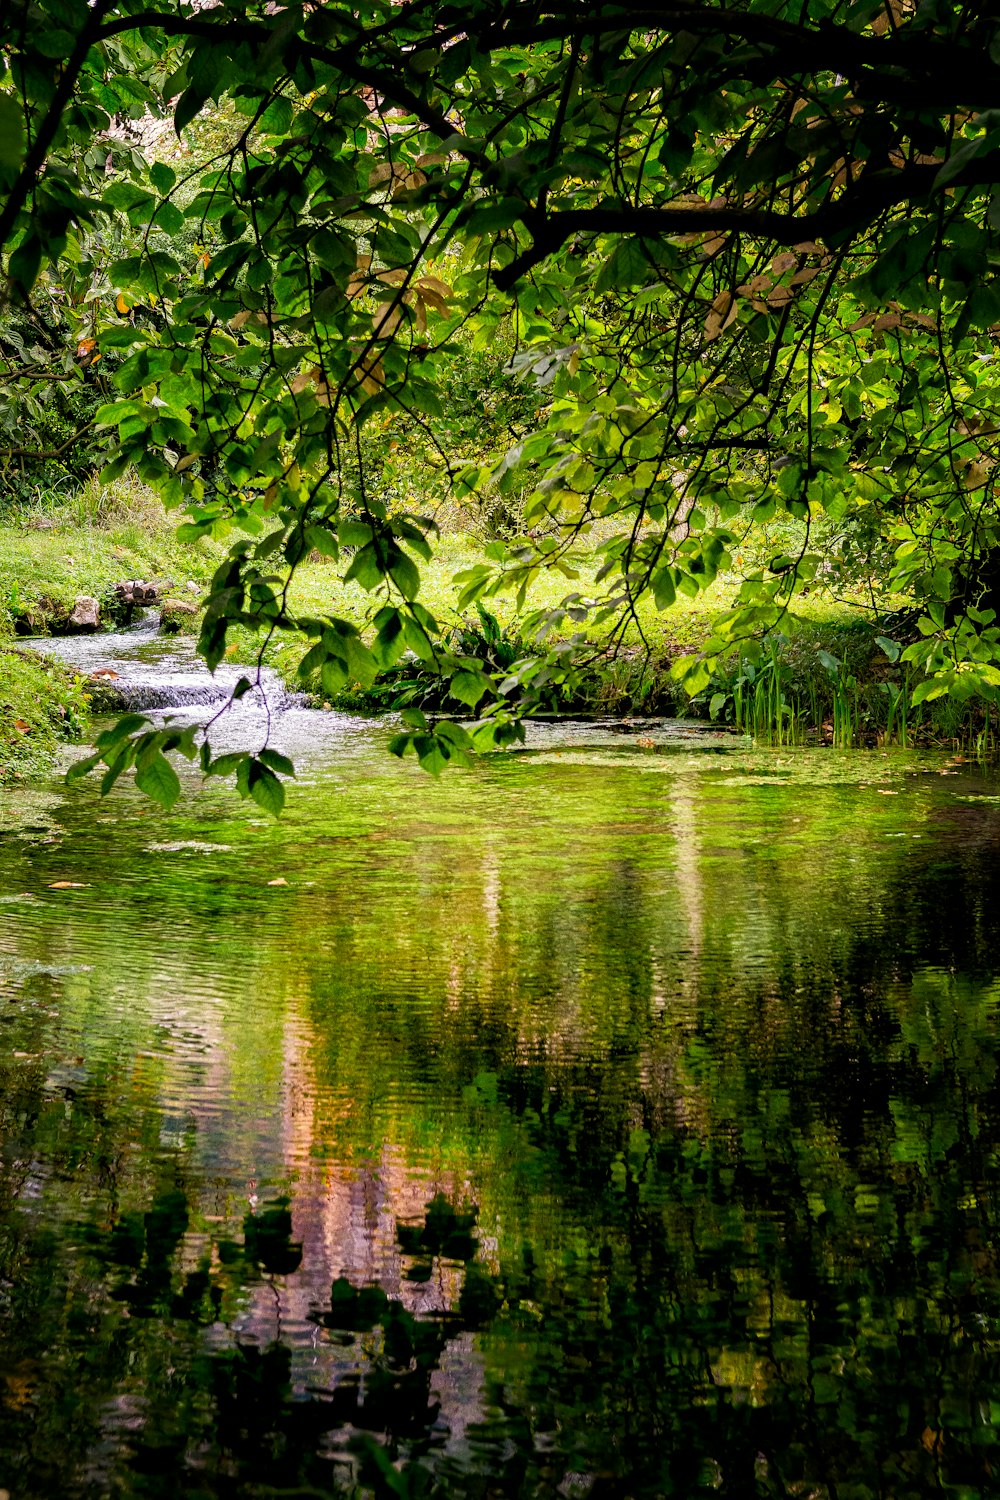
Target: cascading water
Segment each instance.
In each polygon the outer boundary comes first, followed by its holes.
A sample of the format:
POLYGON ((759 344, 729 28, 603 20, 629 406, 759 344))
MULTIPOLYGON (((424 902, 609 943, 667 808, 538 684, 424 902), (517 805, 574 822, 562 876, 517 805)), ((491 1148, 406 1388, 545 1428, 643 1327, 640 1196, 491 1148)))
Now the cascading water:
MULTIPOLYGON (((224 663, 212 673, 197 655, 193 638, 159 634, 157 612, 149 609, 135 624, 121 631, 75 636, 23 640, 22 645, 54 656, 89 680, 94 708, 111 712, 155 710, 220 705, 230 699, 241 677, 257 678, 256 669, 224 663)), ((263 668, 258 683, 238 701, 243 708, 277 712, 306 703, 303 695, 290 693, 274 670, 263 668)))
MULTIPOLYGON (((257 669, 226 662, 211 673, 197 654, 194 637, 159 634, 157 610, 148 610, 130 627, 115 632, 21 640, 19 645, 52 655, 87 679, 93 709, 99 713, 137 712, 212 721, 211 742, 216 750, 244 748, 265 742, 291 755, 299 766, 306 760, 320 764, 334 742, 342 749, 343 739, 362 727, 370 740, 370 720, 339 712, 322 712, 310 706, 308 696, 290 691, 272 668, 257 669), (236 700, 232 695, 241 678, 249 678, 255 685, 236 700)), ((566 721, 527 724, 527 750, 534 752, 606 751, 614 755, 631 748, 684 751, 693 747, 724 754, 733 748, 732 736, 706 724, 688 720, 608 720, 566 721)))

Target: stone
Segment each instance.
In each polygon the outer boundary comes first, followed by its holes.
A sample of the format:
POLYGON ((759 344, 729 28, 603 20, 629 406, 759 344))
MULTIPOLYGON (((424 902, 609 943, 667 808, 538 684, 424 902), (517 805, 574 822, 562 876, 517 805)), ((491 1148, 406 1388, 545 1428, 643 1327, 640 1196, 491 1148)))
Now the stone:
POLYGON ((159 595, 158 586, 154 583, 148 583, 142 580, 126 580, 114 584, 114 591, 121 601, 128 605, 149 605, 158 601, 159 595))
POLYGON ((66 623, 66 630, 70 633, 90 633, 96 631, 99 627, 99 605, 96 598, 81 595, 76 598, 73 609, 66 623))
POLYGON ((159 624, 161 631, 168 634, 180 632, 188 620, 198 615, 199 611, 198 606, 188 601, 174 598, 168 598, 162 601, 159 624))

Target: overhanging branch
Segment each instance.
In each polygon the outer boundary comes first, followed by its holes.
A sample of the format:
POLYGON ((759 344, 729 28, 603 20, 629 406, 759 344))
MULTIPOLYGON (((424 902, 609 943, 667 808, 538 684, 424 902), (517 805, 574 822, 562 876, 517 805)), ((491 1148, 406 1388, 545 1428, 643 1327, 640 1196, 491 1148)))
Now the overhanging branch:
MULTIPOLYGON (((500 290, 509 290, 519 278, 578 233, 656 238, 703 232, 735 232, 786 247, 818 239, 841 244, 872 225, 882 214, 905 203, 917 203, 930 197, 941 164, 909 166, 893 173, 880 172, 864 177, 834 202, 794 215, 759 209, 728 206, 632 208, 628 205, 544 212, 527 205, 521 218, 535 242, 506 266, 494 272, 493 281, 500 290)), ((948 188, 1000 182, 1000 160, 990 166, 986 161, 947 183, 948 188)))

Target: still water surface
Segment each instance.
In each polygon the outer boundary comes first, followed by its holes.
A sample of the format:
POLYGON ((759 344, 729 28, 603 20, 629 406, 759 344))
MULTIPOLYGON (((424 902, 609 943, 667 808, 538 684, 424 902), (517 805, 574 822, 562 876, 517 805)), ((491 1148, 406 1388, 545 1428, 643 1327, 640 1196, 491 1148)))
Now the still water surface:
POLYGON ((91 785, 53 783, 0 796, 0 1485, 14 1496, 594 1496, 982 1496, 1000 1493, 1000 1029, 1000 781, 942 756, 752 752, 731 741, 656 735, 652 745, 596 729, 535 730, 528 747, 434 781, 386 754, 386 725, 292 709, 278 728, 301 773, 278 825, 210 784, 166 816, 126 789, 102 804, 91 785))

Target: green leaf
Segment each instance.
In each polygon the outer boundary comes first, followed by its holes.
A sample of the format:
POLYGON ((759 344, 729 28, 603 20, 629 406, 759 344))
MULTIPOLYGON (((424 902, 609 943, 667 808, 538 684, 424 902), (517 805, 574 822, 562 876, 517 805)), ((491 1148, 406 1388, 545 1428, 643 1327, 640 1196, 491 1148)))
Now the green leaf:
POLYGON ((888 658, 890 662, 897 662, 900 656, 901 648, 899 643, 885 636, 875 636, 875 642, 881 649, 888 658))
POLYGON ((388 606, 379 612, 374 621, 378 632, 373 643, 372 650, 373 656, 381 669, 391 668, 403 653, 405 646, 404 623, 399 610, 388 606))
POLYGON ((293 115, 293 107, 289 99, 282 96, 276 96, 264 111, 259 123, 259 127, 264 134, 285 135, 292 121, 293 115))
POLYGON ((55 60, 69 59, 74 49, 77 40, 72 33, 64 29, 37 25, 33 39, 34 49, 43 56, 55 60))
POLYGON ((27 292, 33 287, 40 269, 42 256, 42 245, 40 239, 31 232, 13 252, 10 257, 8 268, 10 280, 27 292))
POLYGON ((670 607, 675 603, 676 593, 673 572, 670 567, 662 567, 653 575, 652 582, 654 601, 657 609, 662 611, 670 607))
POLYGON ((176 175, 172 168, 162 162, 154 162, 150 168, 150 179, 157 191, 164 195, 170 192, 176 182, 176 175))
POLYGON ((272 770, 286 776, 295 777, 294 763, 285 755, 267 746, 259 752, 259 759, 272 770))
POLYGON ((173 768, 162 753, 156 753, 145 765, 138 768, 136 772, 136 783, 140 790, 150 797, 165 809, 169 810, 179 797, 181 789, 179 778, 173 768))
POLYGON ((491 680, 481 673, 470 671, 462 671, 455 674, 449 685, 449 695, 474 710, 483 697, 492 687, 491 680))
POLYGON ((258 759, 249 760, 248 787, 250 797, 266 811, 276 817, 280 815, 285 803, 285 793, 283 785, 276 775, 258 759))
POLYGON ((364 644, 357 635, 346 637, 344 641, 346 659, 349 671, 362 687, 369 688, 378 676, 379 666, 373 654, 364 644))
POLYGON ((391 554, 390 569, 391 577, 405 599, 412 600, 416 598, 420 587, 420 577, 418 568, 411 558, 397 548, 391 554))
POLYGON ((145 727, 150 722, 147 716, 138 714, 128 714, 117 720, 113 727, 100 733, 96 738, 95 743, 98 749, 103 752, 129 738, 145 727))
POLYGON ((374 544, 369 544, 359 549, 345 575, 345 581, 356 580, 365 590, 372 591, 383 581, 383 572, 374 544))
POLYGON ((0 92, 0 171, 11 184, 24 158, 25 146, 24 123, 21 105, 14 93, 0 92))
POLYGON ((87 774, 102 762, 103 757, 99 754, 93 754, 74 763, 66 773, 66 781, 69 782, 87 774))
POLYGON ((153 222, 158 229, 169 235, 176 235, 183 230, 185 223, 184 215, 172 202, 165 200, 157 206, 153 222))
POLYGON ((598 274, 594 284, 595 291, 601 292, 643 284, 655 277, 655 268, 646 242, 634 236, 625 240, 617 246, 598 274))
POLYGON ((249 759, 249 753, 244 751, 226 753, 210 760, 208 764, 202 766, 206 774, 212 776, 227 776, 233 774, 244 763, 249 759))
POLYGON ((911 704, 915 707, 926 701, 932 701, 947 694, 947 686, 940 683, 933 678, 928 678, 917 684, 911 696, 911 704))
POLYGON ((179 136, 184 128, 198 115, 208 99, 208 94, 200 89, 192 85, 183 92, 178 100, 174 114, 174 124, 175 132, 179 136))

